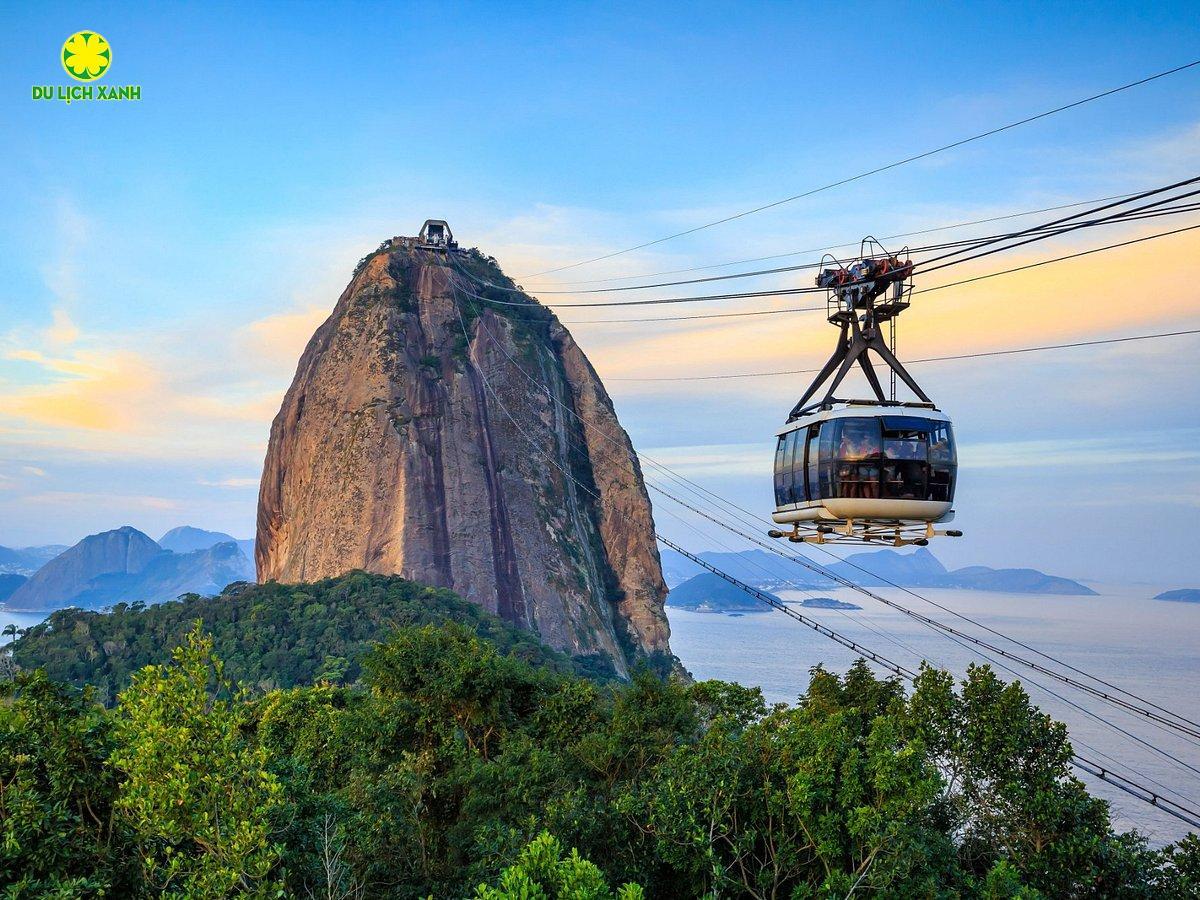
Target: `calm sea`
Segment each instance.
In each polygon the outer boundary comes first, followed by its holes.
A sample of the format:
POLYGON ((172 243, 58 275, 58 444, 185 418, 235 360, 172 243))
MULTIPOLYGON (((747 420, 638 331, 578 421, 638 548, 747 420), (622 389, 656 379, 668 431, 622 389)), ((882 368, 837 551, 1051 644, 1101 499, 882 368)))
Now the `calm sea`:
MULTIPOLYGON (((916 588, 916 592, 1192 720, 1200 721, 1200 696, 1195 679, 1200 668, 1200 605, 1150 600, 1162 588, 1090 585, 1101 597, 1068 597, 916 588)), ((670 610, 672 648, 696 678, 729 680, 760 687, 768 701, 792 702, 806 689, 809 668, 821 661, 831 670, 844 671, 855 658, 850 651, 778 612, 732 616, 670 610)), ((1049 694, 1033 681, 1115 723, 1200 771, 1200 743, 1160 730, 1140 718, 1055 681, 1022 669, 1020 679, 1040 707, 1069 726, 1077 752, 1126 772, 1137 771, 1136 780, 1200 809, 1200 775, 1165 758, 1049 694)), ((851 590, 819 592, 864 607, 861 611, 802 609, 801 613, 911 669, 922 659, 960 674, 977 656, 934 631, 851 590)), ((1176 840, 1189 830, 1187 825, 1090 776, 1082 775, 1090 790, 1110 801, 1118 828, 1136 828, 1157 844, 1176 840)), ((897 589, 875 589, 878 594, 976 635, 978 630, 897 589)), ((782 598, 801 600, 807 595, 779 591, 782 598)), ((1008 644, 1008 650, 1029 657, 1027 652, 1008 644)), ((1015 676, 996 667, 1007 681, 1015 676)), ((1000 647, 1005 642, 981 633, 1000 647)))
MULTIPOLYGON (((1069 597, 923 589, 916 592, 1193 720, 1200 721, 1200 693, 1195 685, 1200 666, 1200 605, 1150 600, 1161 588, 1137 587, 1120 588, 1092 584, 1100 597, 1069 597)), ((792 702, 807 686, 809 668, 818 663, 842 672, 855 658, 848 650, 779 613, 749 614, 739 617, 671 610, 672 648, 697 679, 717 678, 760 687, 769 702, 792 702)), ((899 613, 848 590, 821 592, 865 607, 860 611, 802 609, 805 615, 912 669, 923 659, 961 674, 976 656, 899 613)), ((1137 780, 1200 809, 1200 775, 1183 768, 1050 695, 1023 674, 1021 679, 1041 708, 1068 724, 1079 753, 1137 772, 1137 780)), ((1038 674, 1036 681, 1200 769, 1200 752, 1194 743, 1038 674)), ((1110 801, 1117 827, 1138 829, 1156 844, 1177 840, 1189 829, 1181 822, 1084 774, 1089 789, 1110 801)), ((875 589, 881 594, 950 624, 964 624, 898 589, 875 589)), ((0 630, 11 621, 24 628, 41 620, 38 616, 0 611, 0 630)), ((786 599, 803 599, 804 595, 779 592, 786 599)))

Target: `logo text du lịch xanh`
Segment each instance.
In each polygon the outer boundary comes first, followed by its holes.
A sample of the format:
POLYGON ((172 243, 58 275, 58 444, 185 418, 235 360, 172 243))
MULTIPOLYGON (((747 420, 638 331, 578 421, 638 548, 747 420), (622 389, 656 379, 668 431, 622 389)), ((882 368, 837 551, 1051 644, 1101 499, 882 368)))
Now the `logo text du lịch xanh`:
POLYGON ((62 46, 60 60, 64 71, 79 84, 37 85, 32 86, 32 100, 57 100, 67 103, 87 101, 138 101, 142 99, 140 85, 115 85, 93 84, 107 73, 113 61, 112 47, 101 34, 93 31, 80 31, 70 36, 62 46))

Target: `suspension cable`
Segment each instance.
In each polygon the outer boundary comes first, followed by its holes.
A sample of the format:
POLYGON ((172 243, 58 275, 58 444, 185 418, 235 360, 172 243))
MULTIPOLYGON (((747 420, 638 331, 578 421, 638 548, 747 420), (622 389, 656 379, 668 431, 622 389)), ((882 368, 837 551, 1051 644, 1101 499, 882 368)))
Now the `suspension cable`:
POLYGON ((1200 59, 1173 68, 1060 106, 872 169, 769 203, 656 239, 577 262, 540 271, 524 277, 530 278, 576 268, 662 243, 752 215, 930 157, 1097 100, 1131 89, 1200 65, 1200 59))
MULTIPOLYGON (((919 358, 906 361, 906 365, 951 361, 1022 354, 1028 353, 1126 343, 1200 334, 1200 328, 1179 331, 1123 336, 1111 338, 1018 348, 1013 348, 964 354, 919 358)), ((681 381, 720 380, 819 373, 819 368, 765 372, 728 373, 719 375, 666 376, 648 377, 609 377, 607 381, 681 381)))

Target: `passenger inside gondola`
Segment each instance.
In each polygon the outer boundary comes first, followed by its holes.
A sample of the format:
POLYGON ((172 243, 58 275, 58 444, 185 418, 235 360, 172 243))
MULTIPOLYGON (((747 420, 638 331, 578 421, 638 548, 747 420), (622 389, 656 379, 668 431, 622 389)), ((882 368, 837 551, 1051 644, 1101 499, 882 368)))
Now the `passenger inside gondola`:
POLYGON ((838 455, 838 496, 848 498, 874 499, 879 497, 880 428, 875 419, 862 418, 858 419, 846 419, 840 422, 841 437, 838 455))

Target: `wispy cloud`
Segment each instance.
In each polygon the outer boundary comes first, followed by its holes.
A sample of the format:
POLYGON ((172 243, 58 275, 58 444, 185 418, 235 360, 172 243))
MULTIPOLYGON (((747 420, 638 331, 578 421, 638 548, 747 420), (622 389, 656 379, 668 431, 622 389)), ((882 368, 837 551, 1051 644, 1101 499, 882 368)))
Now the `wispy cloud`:
POLYGON ((1125 437, 1105 438, 1084 438, 975 443, 968 443, 959 449, 960 466, 965 468, 996 469, 1022 468, 1038 470, 1061 467, 1101 469, 1136 464, 1165 464, 1200 461, 1200 436, 1192 430, 1166 435, 1148 435, 1141 433, 1125 437))
POLYGON ((74 507, 80 504, 103 502, 109 505, 132 510, 145 510, 168 511, 178 510, 181 506, 180 500, 165 497, 129 494, 116 494, 97 492, 49 491, 26 496, 25 501, 31 504, 52 505, 74 507))
POLYGON ((217 480, 198 479, 197 484, 207 487, 215 487, 231 489, 245 489, 252 488, 257 489, 260 482, 258 478, 254 477, 231 477, 217 480))

